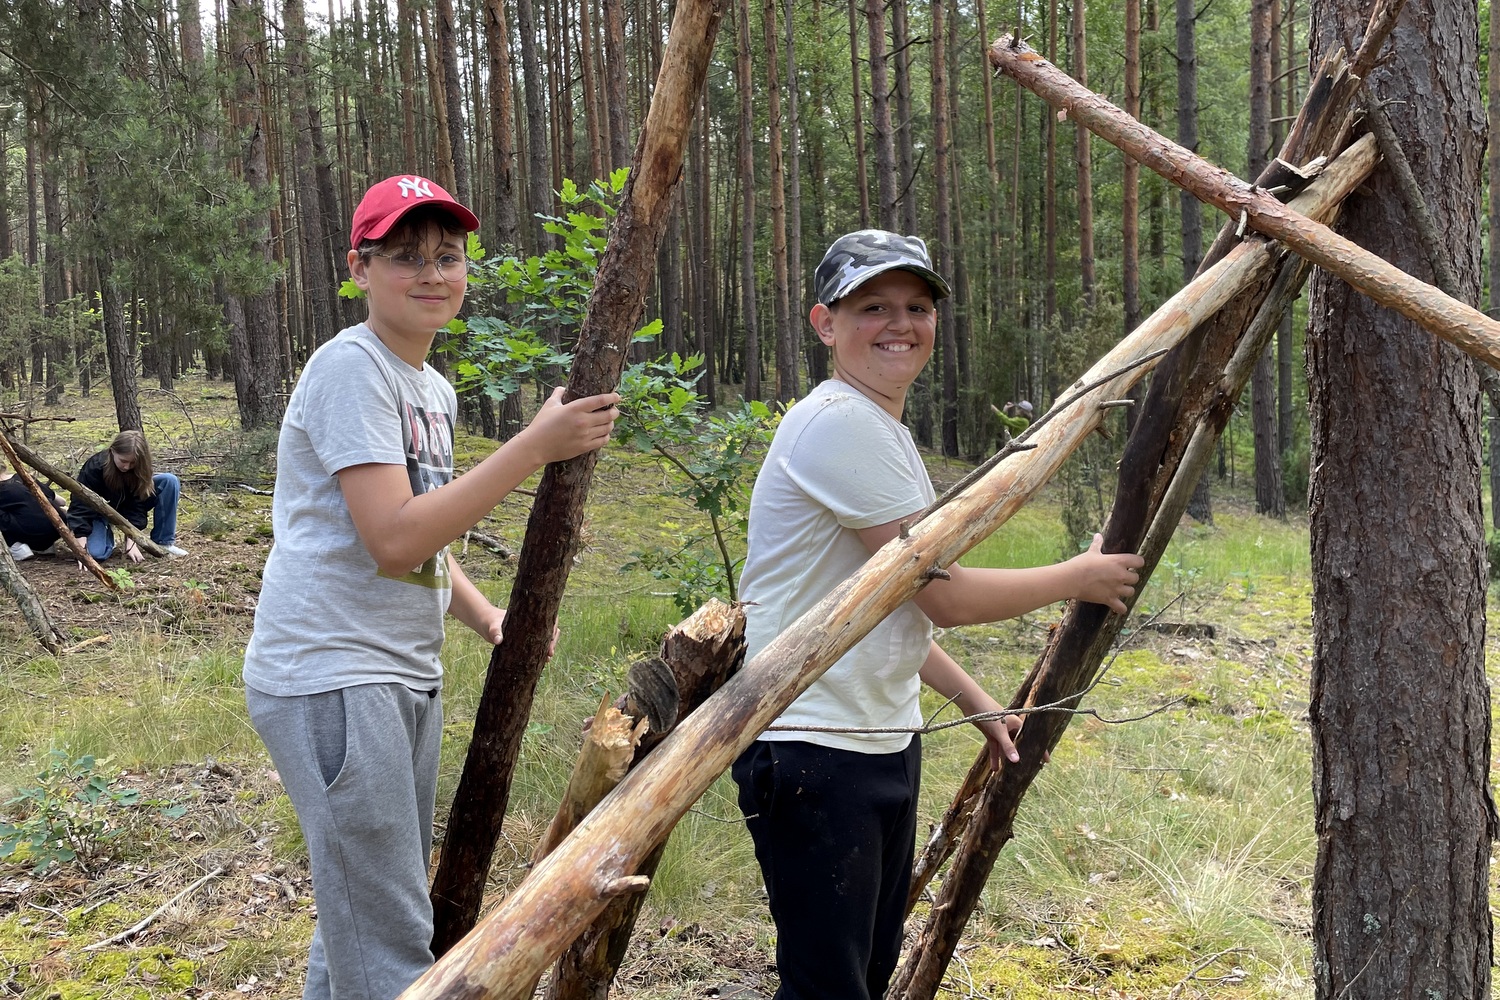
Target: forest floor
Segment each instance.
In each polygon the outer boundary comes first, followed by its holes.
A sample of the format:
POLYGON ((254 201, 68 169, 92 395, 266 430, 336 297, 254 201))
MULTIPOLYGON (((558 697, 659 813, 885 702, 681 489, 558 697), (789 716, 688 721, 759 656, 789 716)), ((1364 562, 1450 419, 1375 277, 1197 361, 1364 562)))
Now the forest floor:
MULTIPOLYGON (((238 675, 270 539, 267 438, 237 432, 231 389, 195 378, 146 399, 157 462, 185 479, 178 540, 191 554, 181 559, 105 565, 126 588, 113 595, 67 557, 38 556, 21 567, 71 646, 61 657, 42 654, 15 614, 0 614, 0 799, 28 796, 0 808, 0 824, 49 808, 52 834, 75 840, 79 858, 35 871, 36 854, 0 860, 0 994, 27 998, 298 997, 314 910, 304 847, 275 773, 245 717, 238 675), (102 792, 93 806, 69 790, 67 770, 102 792)), ((1218 527, 1184 524, 1141 608, 1213 627, 1213 636, 1136 631, 1090 699, 1104 717, 1077 720, 1029 797, 940 996, 1029 1000, 1060 996, 1187 998, 1307 997, 1312 853, 1307 692, 1311 645, 1305 523, 1273 524, 1248 513, 1230 490, 1218 499, 1218 527), (1110 724, 1145 709, 1164 709, 1141 723, 1110 724)), ((597 471, 584 538, 563 613, 564 640, 539 693, 489 888, 493 904, 520 880, 571 761, 578 723, 679 615, 644 571, 622 571, 644 539, 677 540, 692 526, 661 467, 612 445, 597 471)), ((769 997, 775 988, 774 938, 731 790, 721 779, 679 826, 612 995, 623 999, 769 997)), ((1044 612, 1010 624, 950 632, 945 642, 1003 697, 1036 653, 1050 618, 1044 612)), ((484 645, 457 628, 445 651, 447 719, 439 814, 453 791, 488 655, 484 645)), ((107 399, 69 399, 56 411, 77 421, 31 425, 32 445, 67 469, 107 442, 114 417, 107 399)), ((1056 556, 1058 513, 1045 497, 1006 526, 1007 541, 974 554, 995 564, 1029 564, 1056 556)), ((937 816, 978 745, 964 727, 931 736, 924 747, 924 816, 937 816)), ((484 591, 503 602, 516 562, 471 543, 460 559, 484 591)), ((526 497, 500 506, 482 528, 513 552, 525 534, 526 497)), ((493 443, 462 437, 458 467, 469 467, 493 443)), ((967 470, 933 460, 939 490, 967 470)))

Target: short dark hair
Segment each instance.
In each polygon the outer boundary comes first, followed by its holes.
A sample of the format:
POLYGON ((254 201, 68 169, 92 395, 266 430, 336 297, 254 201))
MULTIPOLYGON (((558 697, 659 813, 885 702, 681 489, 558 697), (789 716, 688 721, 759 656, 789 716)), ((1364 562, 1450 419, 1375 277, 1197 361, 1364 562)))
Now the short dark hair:
POLYGON ((458 237, 461 242, 466 242, 469 231, 453 213, 438 205, 423 205, 409 211, 396 222, 387 233, 378 239, 365 239, 357 251, 362 257, 390 248, 412 249, 419 241, 421 232, 429 223, 436 224, 445 235, 458 237))

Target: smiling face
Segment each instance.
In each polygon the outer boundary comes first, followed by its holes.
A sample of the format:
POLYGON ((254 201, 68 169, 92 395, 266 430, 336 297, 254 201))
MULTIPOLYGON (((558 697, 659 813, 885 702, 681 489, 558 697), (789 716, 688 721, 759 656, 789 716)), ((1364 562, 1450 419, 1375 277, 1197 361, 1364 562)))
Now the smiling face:
POLYGON ((366 293, 369 314, 367 322, 386 346, 414 367, 421 368, 437 331, 457 316, 462 305, 468 279, 461 269, 452 280, 439 274, 434 262, 443 255, 463 256, 467 247, 464 235, 447 231, 435 221, 428 220, 415 227, 395 232, 382 243, 377 253, 350 251, 348 259, 352 281, 366 293), (407 278, 397 275, 387 254, 412 253, 429 261, 415 277, 407 278))
POLYGON ((836 376, 866 395, 899 420, 908 390, 932 355, 938 319, 932 290, 926 280, 911 272, 897 269, 876 275, 830 306, 814 305, 809 318, 820 339, 832 349, 836 376))

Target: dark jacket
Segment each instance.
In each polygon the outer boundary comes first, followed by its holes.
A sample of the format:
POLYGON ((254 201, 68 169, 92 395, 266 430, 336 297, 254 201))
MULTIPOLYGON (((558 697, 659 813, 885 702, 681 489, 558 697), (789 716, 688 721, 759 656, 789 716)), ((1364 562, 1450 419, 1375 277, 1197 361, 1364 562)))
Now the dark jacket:
MULTIPOLYGON (((154 493, 142 499, 124 489, 112 491, 106 484, 104 478, 105 463, 111 461, 109 449, 105 449, 89 458, 84 464, 77 477, 79 483, 97 493, 132 524, 138 528, 145 529, 148 523, 148 516, 157 502, 154 493)), ((67 513, 67 523, 74 534, 85 537, 90 533, 95 522, 103 516, 79 496, 73 495, 67 513)))
MULTIPOLYGON (((0 482, 0 533, 6 544, 23 542, 34 548, 46 548, 58 540, 58 531, 19 476, 0 482)), ((44 483, 37 483, 49 500, 55 498, 52 490, 44 483)))

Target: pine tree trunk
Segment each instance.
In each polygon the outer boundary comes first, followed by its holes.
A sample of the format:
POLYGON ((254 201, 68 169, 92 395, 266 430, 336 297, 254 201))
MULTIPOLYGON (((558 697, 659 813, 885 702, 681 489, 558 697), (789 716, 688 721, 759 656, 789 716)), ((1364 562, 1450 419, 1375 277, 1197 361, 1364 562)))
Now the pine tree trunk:
MULTIPOLYGON (((1474 364, 1429 334, 1320 271, 1312 283, 1308 340, 1312 464, 1311 497, 1314 647, 1311 701, 1314 800, 1319 852, 1313 878, 1313 973, 1318 998, 1483 997, 1491 995, 1492 922, 1487 885, 1495 822, 1488 784, 1491 707, 1484 666, 1486 584, 1478 392, 1474 364), (1420 440, 1412 439, 1412 420, 1421 422, 1420 440)), ((1382 102, 1450 251, 1462 298, 1476 302, 1480 283, 1481 174, 1484 139, 1476 4, 1459 0, 1408 0, 1383 61, 1366 78, 1367 99, 1382 102)), ((1343 207, 1338 231, 1412 274, 1427 274, 1427 262, 1388 168, 1343 207)), ((1319 0, 1310 32, 1315 59, 1363 30, 1366 4, 1352 0, 1319 0)))
MULTIPOLYGON (((934 211, 934 265, 940 274, 951 271, 952 256, 949 193, 950 174, 949 155, 949 94, 946 52, 946 0, 937 0, 931 6, 933 39, 931 92, 933 129, 934 211)), ((958 423, 958 388, 959 382, 957 330, 953 304, 945 302, 939 313, 941 339, 942 389, 941 412, 942 452, 946 457, 959 456, 958 423)))
MULTIPOLYGON (((1127 155, 1123 158, 1122 257, 1124 312, 1124 328, 1127 333, 1135 328, 1141 317, 1139 258, 1139 163, 1127 155)), ((1141 113, 1140 56, 1141 0, 1124 0, 1125 37, 1124 78, 1125 113, 1138 120, 1141 113)))
POLYGON ((590 177, 602 178, 606 175, 605 161, 608 154, 603 120, 602 99, 597 71, 597 56, 594 43, 594 27, 593 0, 579 0, 579 31, 580 47, 579 58, 582 82, 585 130, 589 145, 590 177))
POLYGON ((744 328, 744 399, 759 401, 762 397, 757 309, 755 239, 755 180, 753 87, 749 7, 752 0, 733 0, 737 14, 736 37, 736 71, 739 101, 739 167, 741 194, 740 256, 741 318, 744 328))
POLYGON ((604 0, 604 46, 607 104, 610 129, 611 155, 611 170, 631 163, 632 149, 627 98, 627 79, 622 0, 604 0))
MULTIPOLYGON (((1255 491, 1257 512, 1276 518, 1285 518, 1285 504, 1281 481, 1280 457, 1276 431, 1276 388, 1271 356, 1269 347, 1257 361, 1252 382, 1252 418, 1254 431, 1255 491)), ((1250 123, 1248 157, 1248 177, 1258 177, 1268 162, 1271 143, 1271 39, 1272 35, 1271 0, 1252 0, 1250 11, 1250 123)))
MULTIPOLYGON (((1178 144, 1196 153, 1198 142, 1196 29, 1196 0, 1176 0, 1177 134, 1178 144)), ((1179 193, 1179 205, 1183 283, 1189 282, 1198 270, 1202 255, 1202 228, 1201 203, 1188 191, 1182 189, 1179 193)), ((1211 498, 1210 473, 1206 468, 1193 493, 1187 509, 1190 516, 1200 523, 1213 524, 1211 498)))
MULTIPOLYGON (((918 194, 915 183, 915 144, 913 114, 910 39, 907 0, 890 0, 892 40, 895 76, 896 119, 894 124, 899 175, 897 184, 900 200, 901 232, 907 235, 919 235, 918 208, 918 194)), ((989 74, 982 74, 987 95, 990 91, 989 74)), ((981 5, 975 5, 982 20, 984 15, 981 5)))
MULTIPOLYGON (((1043 211, 1043 326, 1052 324, 1057 314, 1057 196, 1056 189, 1057 183, 1056 116, 1048 114, 1044 118, 1044 181, 1042 187, 1043 211)), ((1047 11, 1047 59, 1057 64, 1058 30, 1058 0, 1049 0, 1047 11)))
POLYGON ((550 171, 547 154, 549 146, 542 88, 544 84, 537 43, 539 28, 531 0, 516 0, 516 26, 522 57, 521 75, 523 84, 526 122, 525 136, 527 160, 526 181, 527 213, 520 230, 526 239, 525 250, 539 255, 551 243, 536 216, 539 213, 552 214, 552 198, 549 191, 550 171))
MULTIPOLYGON (((246 356, 236 359, 236 387, 243 429, 277 426, 283 405, 278 390, 283 361, 274 291, 269 289, 241 296, 244 338, 241 348, 246 356)), ((260 8, 243 0, 228 0, 230 47, 236 69, 233 86, 243 177, 250 190, 263 196, 270 187, 264 119, 259 78, 261 74, 260 8)), ((242 225, 241 237, 252 254, 271 268, 273 261, 269 222, 251 219, 242 225)), ((101 268, 101 287, 107 284, 101 268)))
MULTIPOLYGON (((1095 299, 1094 287, 1095 277, 1091 144, 1089 130, 1075 126, 1075 158, 1077 177, 1077 207, 1079 222, 1079 262, 1082 297, 1086 308, 1092 309, 1095 299)), ((1073 76, 1082 86, 1088 87, 1086 35, 1086 8, 1084 3, 1074 0, 1072 7, 1073 76)))
POLYGON ((309 81, 306 18, 303 0, 283 0, 283 19, 286 41, 283 52, 294 145, 292 172, 298 207, 297 217, 301 251, 306 270, 301 286, 310 317, 313 345, 321 344, 336 333, 339 325, 334 306, 337 285, 331 257, 332 244, 316 175, 322 160, 313 149, 315 105, 309 81))
POLYGON ((869 192, 862 105, 863 101, 863 89, 861 81, 859 36, 857 29, 857 0, 848 0, 848 31, 851 59, 852 83, 851 94, 856 172, 856 186, 858 191, 860 228, 870 228, 872 219, 869 192))
MULTIPOLYGON (((889 99, 885 18, 885 0, 865 0, 870 78, 871 108, 871 123, 874 133, 878 199, 874 213, 878 227, 893 232, 897 227, 897 190, 895 146, 889 99)), ((934 38, 934 46, 941 40, 934 38)))
MULTIPOLYGON (((1488 76, 1488 121, 1490 138, 1487 163, 1489 202, 1488 219, 1500 221, 1500 73, 1492 69, 1488 76)), ((1490 410, 1490 455, 1491 525, 1500 529, 1500 402, 1492 402, 1490 410)), ((1489 316, 1500 319, 1500 226, 1490 224, 1489 229, 1489 316)), ((1488 45, 1489 67, 1500 67, 1500 18, 1492 13, 1489 24, 1488 45)))
POLYGON ((785 406, 795 397, 798 352, 789 310, 787 236, 778 49, 778 27, 776 19, 776 0, 762 0, 763 43, 766 68, 767 117, 769 138, 769 174, 768 183, 771 230, 771 254, 773 289, 774 350, 776 359, 775 398, 785 406))
POLYGON ((453 187, 449 190, 464 205, 474 204, 474 199, 467 147, 468 130, 465 126, 463 115, 462 79, 459 61, 457 22, 452 0, 436 0, 437 34, 446 129, 452 173, 453 187))
POLYGON ((789 334, 791 347, 791 398, 800 398, 799 346, 811 336, 803 294, 806 271, 802 253, 801 134, 800 108, 801 102, 801 86, 796 55, 796 34, 793 13, 795 8, 792 0, 785 0, 783 12, 785 29, 787 72, 787 156, 786 169, 787 191, 787 255, 789 276, 788 291, 789 334))

